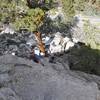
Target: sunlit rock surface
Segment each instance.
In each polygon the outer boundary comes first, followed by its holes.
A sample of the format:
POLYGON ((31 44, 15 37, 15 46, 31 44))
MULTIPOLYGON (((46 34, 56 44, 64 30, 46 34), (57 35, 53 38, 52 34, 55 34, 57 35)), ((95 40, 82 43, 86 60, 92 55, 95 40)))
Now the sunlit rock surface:
POLYGON ((15 32, 14 28, 10 25, 6 24, 4 24, 1 32, 0 31, 0 35, 5 33, 14 34, 15 32))
POLYGON ((76 39, 74 37, 71 41, 71 38, 66 37, 68 36, 63 37, 62 34, 63 33, 58 32, 56 33, 55 34, 54 39, 51 41, 49 49, 50 53, 58 53, 62 52, 67 51, 72 47, 74 47, 75 43, 78 43, 78 40, 74 40, 76 39))

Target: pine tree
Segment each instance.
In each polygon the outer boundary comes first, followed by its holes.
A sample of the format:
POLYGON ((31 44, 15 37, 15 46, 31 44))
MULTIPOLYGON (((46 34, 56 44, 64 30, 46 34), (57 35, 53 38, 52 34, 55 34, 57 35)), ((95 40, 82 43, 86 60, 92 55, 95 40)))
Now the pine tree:
POLYGON ((32 9, 28 7, 26 0, 4 0, 0 1, 0 13, 1 11, 0 16, 0 21, 3 22, 12 23, 15 27, 17 30, 21 28, 26 28, 30 30, 30 31, 34 31, 37 30, 37 29, 42 23, 44 17, 45 11, 38 7, 34 8, 32 8, 32 9))

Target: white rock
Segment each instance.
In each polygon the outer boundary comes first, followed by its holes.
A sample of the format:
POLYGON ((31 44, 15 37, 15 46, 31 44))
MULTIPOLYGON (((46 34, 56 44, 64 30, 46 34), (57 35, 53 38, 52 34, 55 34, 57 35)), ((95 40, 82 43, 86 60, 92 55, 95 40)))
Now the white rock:
POLYGON ((80 41, 78 39, 74 38, 72 38, 72 39, 74 43, 78 43, 80 41))
POLYGON ((61 45, 62 45, 62 52, 66 51, 65 50, 65 48, 66 44, 70 41, 70 38, 66 37, 62 39, 64 40, 63 41, 61 45))
POLYGON ((59 38, 55 38, 52 42, 52 44, 55 44, 56 46, 59 45, 59 44, 61 40, 59 38))
POLYGON ((14 32, 14 29, 13 29, 9 26, 5 27, 4 26, 4 30, 0 33, 1 34, 7 33, 14 34, 15 30, 14 32))
POLYGON ((61 52, 62 48, 62 46, 61 45, 53 46, 51 44, 49 51, 50 49, 50 53, 54 53, 61 52))
POLYGON ((61 33, 60 32, 56 32, 58 33, 55 33, 55 37, 61 37, 61 33))
POLYGON ((54 46, 52 45, 50 45, 49 50, 50 53, 53 53, 54 51, 54 46))
POLYGON ((51 44, 55 44, 56 46, 59 45, 60 41, 61 43, 62 37, 60 32, 57 32, 55 35, 55 36, 52 42, 51 43, 51 44))
POLYGON ((62 37, 61 33, 60 32, 58 32, 55 35, 54 39, 52 40, 52 42, 50 43, 50 47, 49 48, 50 53, 57 53, 57 52, 63 52, 69 50, 70 49, 70 47, 73 47, 75 43, 77 43, 79 41, 73 38, 73 40, 74 42, 71 41, 71 39, 66 36, 66 37, 62 37), (74 42, 76 42, 74 43, 74 42))
POLYGON ((45 45, 50 45, 53 40, 53 38, 48 37, 45 41, 45 45))
POLYGON ((70 41, 66 44, 65 51, 66 51, 70 49, 70 47, 73 47, 75 43, 74 43, 71 41, 70 41))
POLYGON ((66 42, 70 41, 70 38, 66 37, 64 38, 63 39, 63 43, 68 43, 66 42))

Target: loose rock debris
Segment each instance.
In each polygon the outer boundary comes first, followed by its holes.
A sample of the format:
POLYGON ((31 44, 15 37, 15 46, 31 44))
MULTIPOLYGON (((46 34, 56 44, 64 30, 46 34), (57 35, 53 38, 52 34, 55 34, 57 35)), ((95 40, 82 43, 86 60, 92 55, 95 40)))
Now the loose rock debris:
POLYGON ((46 56, 51 56, 49 61, 52 62, 53 62, 54 56, 52 55, 59 53, 67 51, 77 43, 78 43, 78 40, 74 39, 71 39, 66 36, 62 36, 62 32, 61 34, 60 32, 54 33, 54 37, 53 35, 46 36, 46 35, 39 32, 33 32, 24 31, 20 32, 17 32, 13 34, 3 33, 5 34, 0 35, 0 55, 10 54, 14 56, 16 55, 17 56, 26 58, 31 59, 36 62, 39 63, 41 63, 43 66, 42 59, 46 56))

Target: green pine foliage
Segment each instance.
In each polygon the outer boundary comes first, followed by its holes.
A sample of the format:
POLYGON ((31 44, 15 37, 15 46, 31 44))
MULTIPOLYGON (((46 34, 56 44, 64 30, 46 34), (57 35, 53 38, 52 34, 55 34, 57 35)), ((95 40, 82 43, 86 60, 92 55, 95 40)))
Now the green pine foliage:
POLYGON ((22 27, 29 29, 27 30, 33 31, 37 30, 39 27, 40 26, 42 25, 44 16, 44 11, 39 8, 35 8, 37 9, 29 9, 27 13, 26 11, 26 15, 24 17, 20 17, 16 19, 14 23, 17 29, 22 28, 24 28, 22 27))
POLYGON ((16 30, 20 29, 21 28, 26 28, 30 30, 31 31, 35 31, 42 23, 44 17, 45 11, 39 8, 30 9, 27 5, 27 4, 26 0, 2 0, 2 3, 0 0, 0 21, 4 22, 8 22, 13 24, 14 25, 16 30))

